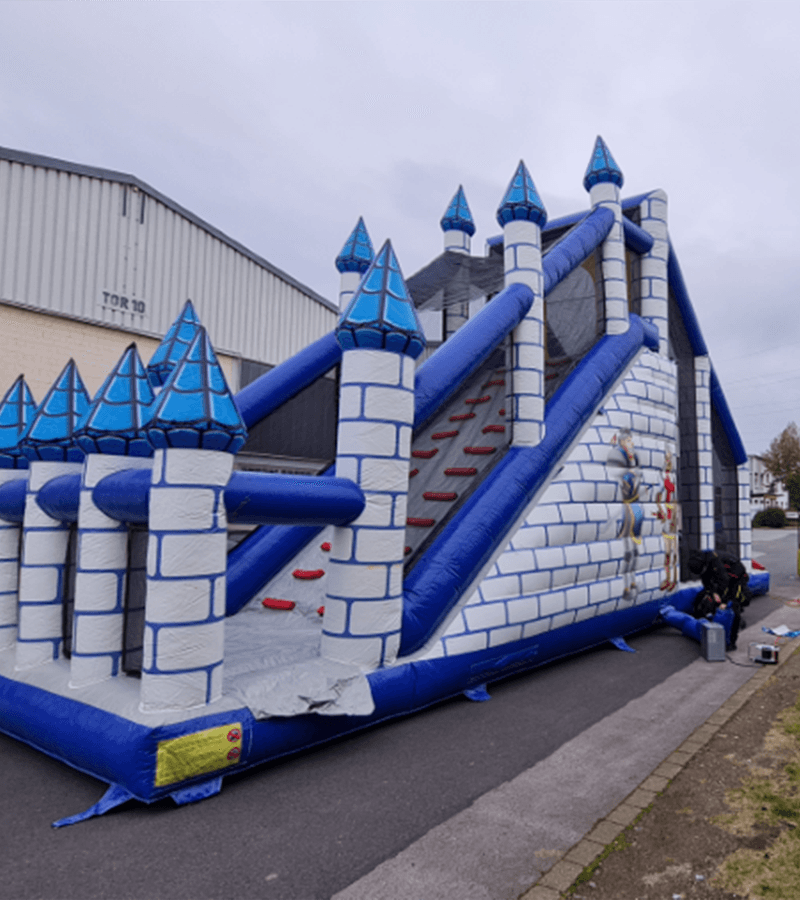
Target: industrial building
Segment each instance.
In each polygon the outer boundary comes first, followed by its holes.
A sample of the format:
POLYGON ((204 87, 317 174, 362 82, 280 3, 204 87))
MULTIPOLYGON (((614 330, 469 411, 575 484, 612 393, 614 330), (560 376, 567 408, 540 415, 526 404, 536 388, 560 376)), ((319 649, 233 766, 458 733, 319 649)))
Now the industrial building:
MULTIPOLYGON (((72 356, 91 396, 127 346, 134 340, 144 361, 148 359, 188 298, 211 333, 231 391, 236 391, 335 327, 339 307, 132 175, 0 147, 0 396, 22 372, 38 403, 72 356)), ((253 431, 239 465, 283 471, 317 471, 334 455, 336 384, 333 376, 293 402, 314 406, 313 426, 266 424, 253 431)), ((310 422, 312 417, 292 415, 294 423, 310 422)))

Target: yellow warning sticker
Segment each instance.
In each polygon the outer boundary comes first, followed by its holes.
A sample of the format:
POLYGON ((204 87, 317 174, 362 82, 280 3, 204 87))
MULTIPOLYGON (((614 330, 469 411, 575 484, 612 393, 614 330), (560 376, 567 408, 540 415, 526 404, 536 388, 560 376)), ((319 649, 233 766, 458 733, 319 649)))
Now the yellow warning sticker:
POLYGON ((157 747, 155 782, 156 787, 175 783, 233 765, 240 760, 242 752, 242 723, 233 723, 159 742, 157 747))

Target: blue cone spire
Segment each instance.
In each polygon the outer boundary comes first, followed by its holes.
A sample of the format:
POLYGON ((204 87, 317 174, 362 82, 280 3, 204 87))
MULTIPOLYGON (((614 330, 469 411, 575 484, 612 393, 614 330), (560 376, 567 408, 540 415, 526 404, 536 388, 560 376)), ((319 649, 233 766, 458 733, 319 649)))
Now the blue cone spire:
POLYGON ((74 432, 89 408, 90 398, 83 383, 74 360, 70 359, 36 411, 21 439, 20 446, 28 460, 82 462, 85 453, 74 443, 74 432))
POLYGON ((149 457, 153 452, 143 427, 149 416, 149 409, 155 396, 134 342, 126 350, 101 387, 75 432, 75 440, 84 452, 149 457))
POLYGON ((145 428, 150 442, 155 449, 178 448, 206 449, 236 453, 246 441, 247 430, 236 407, 225 378, 205 329, 200 325, 193 341, 172 373, 153 406, 150 419, 145 428))
POLYGON ((362 274, 367 271, 374 257, 374 252, 372 244, 362 217, 359 217, 357 224, 334 262, 339 273, 350 272, 358 272, 362 274))
POLYGON ((170 374, 176 366, 193 340, 201 324, 191 300, 187 300, 181 312, 170 328, 159 346, 154 353, 147 367, 147 374, 153 387, 158 387, 164 385, 170 374))
POLYGON ((22 374, 16 380, 0 402, 0 469, 28 468, 28 463, 19 446, 20 439, 36 410, 36 404, 22 374))
POLYGON ((365 349, 383 349, 417 358, 426 345, 424 334, 397 260, 389 240, 387 240, 364 276, 358 289, 343 313, 336 330, 337 339, 343 350, 358 348, 365 349))
POLYGON ((596 183, 609 182, 622 187, 624 180, 622 173, 601 136, 597 135, 594 150, 583 180, 584 187, 588 192, 596 183))
POLYGON ((473 236, 476 230, 470 209, 463 190, 461 184, 453 197, 440 223, 441 228, 445 232, 453 230, 460 231, 473 236))
POLYGON ((543 227, 547 220, 547 213, 530 175, 523 161, 520 161, 516 171, 508 187, 505 195, 497 211, 497 220, 501 227, 513 220, 527 220, 543 227))

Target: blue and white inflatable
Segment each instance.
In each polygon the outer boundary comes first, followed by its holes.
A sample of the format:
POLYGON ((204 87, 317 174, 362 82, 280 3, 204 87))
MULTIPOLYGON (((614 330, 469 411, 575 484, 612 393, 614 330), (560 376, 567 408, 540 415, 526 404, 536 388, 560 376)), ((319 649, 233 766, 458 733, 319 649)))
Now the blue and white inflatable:
MULTIPOLYGON (((224 776, 418 709, 514 673, 651 626, 663 607, 686 611, 698 587, 680 577, 680 560, 688 551, 725 547, 751 567, 748 460, 711 364, 668 236, 666 196, 660 190, 621 201, 622 172, 599 137, 584 179, 591 210, 550 223, 525 163, 520 163, 497 212, 502 231, 482 259, 469 254, 474 222, 461 187, 442 218, 446 251, 406 284, 389 241, 375 255, 362 219, 338 256, 343 312, 337 329, 232 397, 208 336, 189 302, 146 368, 132 344, 92 400, 71 360, 39 406, 20 376, 0 405, 0 730, 110 784, 107 794, 91 809, 58 825, 101 813, 129 799, 191 802, 219 791, 224 776), (235 471, 234 458, 252 427, 337 365, 340 381, 336 469, 306 478, 235 471), (417 367, 427 344, 418 311, 441 316, 444 343, 417 367), (259 526, 229 552, 227 525, 234 522, 259 526)), ((752 573, 751 588, 767 590, 767 573, 752 573)))

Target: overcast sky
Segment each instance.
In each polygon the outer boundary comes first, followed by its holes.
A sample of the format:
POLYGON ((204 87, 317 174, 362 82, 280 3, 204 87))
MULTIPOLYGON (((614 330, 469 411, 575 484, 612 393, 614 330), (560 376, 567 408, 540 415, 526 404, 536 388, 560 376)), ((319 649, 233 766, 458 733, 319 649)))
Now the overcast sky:
POLYGON ((603 136, 625 175, 624 196, 662 187, 670 197, 670 233, 714 364, 749 453, 759 453, 792 420, 800 422, 799 128, 798 124, 800 4, 768 2, 594 2, 310 3, 95 3, 3 2, 0 6, 0 145, 133 174, 330 299, 336 299, 338 277, 332 262, 361 214, 376 248, 389 236, 408 277, 442 250, 439 220, 458 185, 463 184, 477 227, 472 252, 482 252, 486 238, 499 232, 494 214, 520 157, 527 163, 551 219, 587 208, 582 179, 597 133, 603 136))

